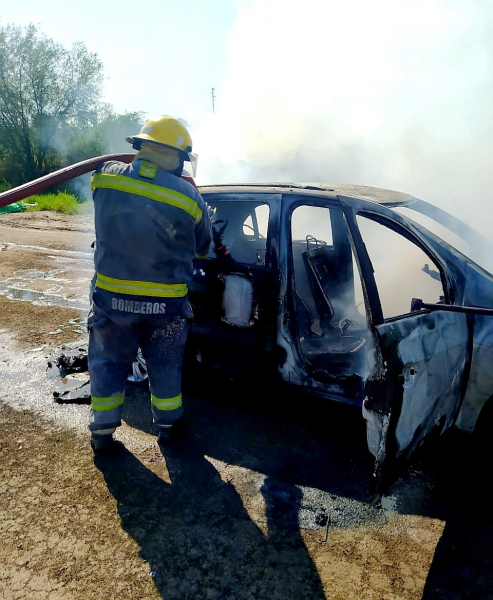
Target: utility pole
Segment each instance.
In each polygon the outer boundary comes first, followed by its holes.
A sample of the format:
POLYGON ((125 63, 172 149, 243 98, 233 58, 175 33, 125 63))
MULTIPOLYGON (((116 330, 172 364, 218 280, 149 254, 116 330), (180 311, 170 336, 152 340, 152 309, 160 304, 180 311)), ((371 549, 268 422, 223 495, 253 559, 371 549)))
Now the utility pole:
POLYGON ((213 115, 215 112, 215 97, 216 99, 215 92, 215 88, 212 88, 211 91, 212 103, 212 107, 213 115))

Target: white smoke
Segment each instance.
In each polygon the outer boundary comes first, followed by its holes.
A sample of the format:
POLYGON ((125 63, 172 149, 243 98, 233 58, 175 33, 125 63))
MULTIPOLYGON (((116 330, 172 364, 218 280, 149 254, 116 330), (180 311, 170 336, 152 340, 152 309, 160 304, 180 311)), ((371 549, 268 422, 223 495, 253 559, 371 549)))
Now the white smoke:
POLYGON ((330 1, 257 0, 239 3, 238 18, 229 43, 229 65, 223 85, 217 87, 216 115, 202 118, 194 127, 194 146, 200 154, 198 178, 199 184, 241 181, 283 181, 363 184, 399 190, 420 197, 451 212, 490 238, 493 224, 491 204, 493 132, 493 117, 489 107, 493 82, 493 14, 490 3, 472 0, 362 0, 330 1))

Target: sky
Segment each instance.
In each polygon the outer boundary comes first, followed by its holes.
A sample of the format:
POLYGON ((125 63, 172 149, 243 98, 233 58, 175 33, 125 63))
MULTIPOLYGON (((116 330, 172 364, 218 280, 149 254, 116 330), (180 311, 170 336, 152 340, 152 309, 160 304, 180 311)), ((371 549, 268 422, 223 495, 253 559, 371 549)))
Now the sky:
POLYGON ((0 23, 22 25, 35 22, 45 34, 68 47, 78 40, 98 54, 106 70, 105 98, 118 112, 139 110, 149 115, 170 114, 187 120, 199 159, 197 178, 199 184, 241 181, 286 181, 364 184, 403 191, 445 208, 491 238, 492 227, 493 151, 493 12, 488 0, 218 0, 178 2, 150 0, 143 4, 121 0, 117 3, 25 0, 0 7, 0 23), (212 113, 211 88, 216 94, 216 111, 212 113))
POLYGON ((113 3, 90 0, 82 2, 67 2, 63 0, 24 0, 20 3, 2 1, 0 11, 0 22, 4 25, 10 23, 21 26, 33 23, 46 35, 67 47, 78 41, 83 41, 89 50, 98 54, 104 65, 106 80, 105 99, 112 103, 117 111, 143 111, 149 114, 170 114, 189 118, 212 109, 211 88, 223 78, 227 61, 227 41, 236 17, 235 3, 228 0, 173 2, 165 0, 147 0, 144 4, 123 0, 113 3))

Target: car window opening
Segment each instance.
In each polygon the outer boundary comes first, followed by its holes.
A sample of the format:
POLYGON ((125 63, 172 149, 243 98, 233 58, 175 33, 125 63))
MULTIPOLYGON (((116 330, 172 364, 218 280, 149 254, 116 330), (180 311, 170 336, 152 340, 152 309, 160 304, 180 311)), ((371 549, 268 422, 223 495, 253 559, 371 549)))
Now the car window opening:
MULTIPOLYGON (((267 236, 267 227, 269 212, 268 205, 257 202, 241 202, 229 201, 209 204, 214 212, 216 220, 225 224, 223 235, 224 244, 234 260, 238 262, 255 265, 261 265, 265 264, 267 236)), ((212 247, 208 258, 215 258, 212 247)))
POLYGON ((424 302, 437 303, 444 303, 445 294, 440 273, 440 267, 434 263, 422 249, 408 237, 378 221, 362 215, 357 215, 357 223, 373 267, 374 275, 383 312, 384 319, 388 319, 411 313, 412 298, 421 298, 424 302))
POLYGON ((291 216, 292 230, 292 253, 294 268, 294 301, 296 313, 297 332, 301 352, 314 378, 327 382, 333 379, 352 387, 352 395, 362 397, 367 370, 368 352, 371 347, 361 284, 341 212, 322 207, 304 205, 296 208, 291 216), (325 240, 313 235, 313 231, 323 235, 325 240), (304 239, 298 239, 304 231, 304 239))

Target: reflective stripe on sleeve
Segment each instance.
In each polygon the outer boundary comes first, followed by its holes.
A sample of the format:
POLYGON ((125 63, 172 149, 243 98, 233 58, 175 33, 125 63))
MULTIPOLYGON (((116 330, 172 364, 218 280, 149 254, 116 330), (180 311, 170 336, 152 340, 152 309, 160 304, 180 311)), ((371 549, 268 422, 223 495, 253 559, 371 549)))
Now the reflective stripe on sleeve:
POLYGON ((155 201, 164 203, 181 209, 185 211, 193 218, 195 223, 199 223, 202 218, 202 211, 199 205, 194 199, 174 190, 125 176, 116 174, 106 173, 97 173, 92 176, 91 185, 92 190, 103 188, 110 189, 143 196, 155 201))
POLYGON ((182 395, 180 394, 172 398, 163 398, 161 399, 151 394, 151 404, 159 410, 166 411, 174 410, 180 408, 182 405, 182 395))
POLYGON ((130 280, 126 280, 113 278, 97 273, 96 283, 96 287, 112 292, 130 295, 139 296, 166 297, 185 297, 188 292, 188 288, 187 284, 169 284, 130 280))
POLYGON ((99 411, 99 412, 112 410, 121 406, 124 402, 124 392, 123 392, 115 396, 107 397, 91 397, 91 408, 95 411, 99 411))

